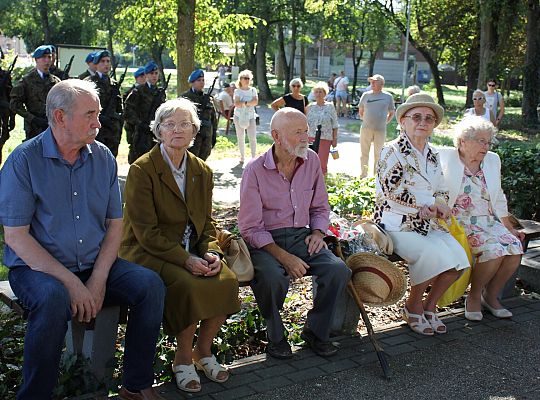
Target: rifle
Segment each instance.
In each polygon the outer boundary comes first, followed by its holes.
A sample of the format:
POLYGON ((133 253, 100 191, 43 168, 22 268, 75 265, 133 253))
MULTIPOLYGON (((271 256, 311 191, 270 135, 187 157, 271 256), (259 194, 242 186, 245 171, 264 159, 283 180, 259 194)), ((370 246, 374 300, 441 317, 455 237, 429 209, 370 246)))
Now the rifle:
POLYGON ((113 85, 111 83, 111 94, 108 102, 102 114, 104 117, 117 120, 123 123, 123 117, 116 112, 117 101, 121 101, 120 87, 124 80, 127 72, 128 67, 126 65, 125 69, 117 83, 113 85))
POLYGON ((69 73, 72 66, 73 61, 75 56, 73 55, 72 55, 69 61, 66 65, 61 75, 61 80, 64 80, 69 79, 69 73))
POLYGON ((116 70, 119 63, 119 61, 115 61, 113 65, 113 67, 111 73, 109 75, 110 78, 114 78, 116 81, 116 70))
POLYGON ((18 55, 16 55, 12 63, 8 69, 5 74, 2 78, 2 80, 0 83, 0 88, 2 88, 8 80, 14 68, 18 58, 18 55))

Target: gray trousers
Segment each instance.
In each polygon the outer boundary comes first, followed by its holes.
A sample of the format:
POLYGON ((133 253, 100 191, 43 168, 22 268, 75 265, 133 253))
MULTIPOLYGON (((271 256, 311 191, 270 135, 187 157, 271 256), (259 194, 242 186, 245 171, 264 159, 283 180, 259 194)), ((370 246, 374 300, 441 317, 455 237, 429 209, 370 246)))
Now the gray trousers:
MULTIPOLYGON (((271 231, 275 243, 285 250, 305 261, 310 267, 306 275, 316 276, 317 290, 313 307, 307 314, 307 325, 318 338, 323 341, 328 341, 335 310, 336 301, 344 290, 351 274, 350 270, 343 261, 324 248, 311 256, 308 253, 305 238, 310 234, 310 230, 306 228, 284 228, 271 231)), ((266 319, 268 339, 273 342, 279 342, 283 338, 285 330, 280 314, 289 286, 290 278, 281 264, 269 253, 262 249, 255 249, 250 247, 250 252, 255 271, 255 277, 250 283, 262 315, 266 319)))

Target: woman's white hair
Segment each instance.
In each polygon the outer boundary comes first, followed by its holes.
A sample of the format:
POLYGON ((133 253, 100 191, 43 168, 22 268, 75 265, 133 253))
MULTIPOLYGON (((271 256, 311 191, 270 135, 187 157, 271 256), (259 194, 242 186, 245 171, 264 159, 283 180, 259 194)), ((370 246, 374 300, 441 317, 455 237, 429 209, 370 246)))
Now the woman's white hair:
POLYGON ((301 88, 303 87, 303 83, 301 79, 299 78, 294 78, 289 82, 289 86, 291 89, 293 85, 300 85, 300 89, 301 88))
POLYGON ((193 102, 186 98, 180 97, 180 98, 169 100, 159 106, 159 107, 156 111, 155 118, 150 127, 154 135, 158 142, 162 142, 160 127, 161 122, 170 117, 178 110, 187 111, 190 116, 191 121, 194 125, 195 132, 199 131, 201 124, 200 120, 197 114, 197 107, 193 102))
POLYGON ((459 148, 461 139, 465 140, 470 139, 475 139, 478 134, 482 132, 489 132, 491 137, 491 141, 496 143, 497 141, 496 137, 497 130, 491 122, 486 120, 480 116, 466 116, 455 126, 453 131, 454 135, 453 141, 456 148, 459 148))
POLYGON ((322 81, 317 82, 312 89, 312 93, 313 92, 316 90, 323 90, 325 94, 325 96, 328 95, 329 91, 329 87, 327 83, 322 81))

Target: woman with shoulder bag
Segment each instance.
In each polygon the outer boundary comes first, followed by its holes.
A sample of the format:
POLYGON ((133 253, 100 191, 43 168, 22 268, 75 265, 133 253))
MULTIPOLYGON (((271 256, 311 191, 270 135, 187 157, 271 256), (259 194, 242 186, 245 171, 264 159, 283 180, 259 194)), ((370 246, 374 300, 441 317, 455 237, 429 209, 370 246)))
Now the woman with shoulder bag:
POLYGON ((256 89, 250 85, 253 76, 251 70, 244 70, 239 73, 237 84, 237 88, 234 93, 234 101, 235 109, 233 121, 234 120, 240 154, 240 163, 244 164, 245 142, 245 132, 247 131, 249 140, 252 158, 254 158, 256 153, 256 118, 255 107, 258 103, 258 95, 256 89))

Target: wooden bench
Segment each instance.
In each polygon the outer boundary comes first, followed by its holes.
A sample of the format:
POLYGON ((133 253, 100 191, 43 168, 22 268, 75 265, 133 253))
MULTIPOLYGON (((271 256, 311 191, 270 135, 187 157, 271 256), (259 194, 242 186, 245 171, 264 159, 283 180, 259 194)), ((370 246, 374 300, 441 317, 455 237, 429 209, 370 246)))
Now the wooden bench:
MULTIPOLYGON (((90 360, 90 368, 96 378, 100 380, 112 377, 115 365, 115 346, 119 321, 120 323, 121 308, 118 306, 110 306, 102 308, 95 319, 88 323, 80 323, 75 320, 69 322, 65 340, 66 342, 66 354, 72 354, 81 355, 90 360)), ((0 281, 0 300, 8 306, 12 310, 26 319, 28 312, 17 300, 17 298, 13 292, 8 281, 0 281)))
POLYGON ((540 241, 536 240, 540 238, 540 222, 529 220, 518 220, 521 226, 521 230, 525 233, 524 246, 524 250, 526 253, 522 258, 521 264, 516 274, 521 280, 535 291, 540 293, 540 241))

